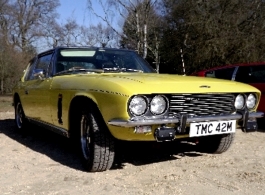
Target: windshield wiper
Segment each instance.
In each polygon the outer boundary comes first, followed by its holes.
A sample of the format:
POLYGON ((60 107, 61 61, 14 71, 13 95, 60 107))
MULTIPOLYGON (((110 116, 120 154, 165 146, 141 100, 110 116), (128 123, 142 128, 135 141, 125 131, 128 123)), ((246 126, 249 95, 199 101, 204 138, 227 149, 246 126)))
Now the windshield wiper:
POLYGON ((120 72, 120 68, 116 67, 108 68, 104 68, 103 66, 103 71, 106 72, 120 72))
POLYGON ((85 72, 90 73, 101 73, 105 72, 101 69, 90 69, 78 68, 72 67, 74 68, 71 68, 67 70, 62 71, 55 74, 56 77, 56 75, 69 74, 76 74, 85 72))
POLYGON ((144 72, 141 70, 135 69, 125 68, 114 67, 110 68, 103 68, 103 71, 106 72, 144 72))
POLYGON ((120 71, 123 72, 144 72, 141 70, 137 69, 125 68, 121 68, 120 71))

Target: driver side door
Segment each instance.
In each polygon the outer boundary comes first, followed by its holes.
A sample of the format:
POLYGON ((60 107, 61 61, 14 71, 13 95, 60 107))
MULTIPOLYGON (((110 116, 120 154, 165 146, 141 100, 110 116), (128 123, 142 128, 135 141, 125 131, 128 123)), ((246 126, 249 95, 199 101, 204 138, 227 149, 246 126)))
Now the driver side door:
POLYGON ((28 112, 27 116, 33 119, 47 123, 52 123, 51 118, 50 107, 49 102, 50 104, 50 88, 52 81, 52 77, 50 77, 49 73, 51 72, 49 71, 52 65, 52 59, 53 53, 51 52, 52 53, 47 53, 38 57, 36 64, 34 68, 27 84, 25 87, 25 93, 27 97, 28 101, 30 101, 29 106, 28 112))

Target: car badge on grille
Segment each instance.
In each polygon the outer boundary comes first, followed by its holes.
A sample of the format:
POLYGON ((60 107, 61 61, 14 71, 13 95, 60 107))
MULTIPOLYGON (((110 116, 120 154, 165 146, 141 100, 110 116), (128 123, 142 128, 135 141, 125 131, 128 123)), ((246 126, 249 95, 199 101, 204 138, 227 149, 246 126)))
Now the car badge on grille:
POLYGON ((207 85, 204 85, 200 86, 200 88, 209 88, 211 87, 207 85))
POLYGON ((200 101, 200 99, 198 98, 187 97, 186 99, 185 97, 185 103, 193 103, 195 101, 200 101))
POLYGON ((188 97, 184 99, 188 101, 197 100, 196 98, 188 97))

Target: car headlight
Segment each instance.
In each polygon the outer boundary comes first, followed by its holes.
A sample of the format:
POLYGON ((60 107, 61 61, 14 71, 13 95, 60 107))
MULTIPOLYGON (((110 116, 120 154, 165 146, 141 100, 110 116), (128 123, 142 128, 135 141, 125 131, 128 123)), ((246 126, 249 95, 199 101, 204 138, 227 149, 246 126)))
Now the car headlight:
POLYGON ((145 98, 141 96, 136 96, 132 98, 129 104, 129 109, 132 114, 138 116, 142 115, 146 112, 147 108, 147 103, 146 98, 145 98))
POLYGON ((246 104, 248 109, 251 109, 255 107, 256 103, 257 100, 255 95, 253 94, 249 94, 249 96, 247 98, 246 104))
POLYGON ((245 103, 245 99, 243 95, 239 94, 240 95, 236 95, 238 96, 236 97, 234 105, 236 109, 242 109, 243 108, 245 103))
POLYGON ((150 110, 153 114, 157 115, 161 114, 165 112, 167 108, 167 101, 166 97, 160 95, 156 95, 158 96, 155 96, 152 100, 150 104, 150 110))

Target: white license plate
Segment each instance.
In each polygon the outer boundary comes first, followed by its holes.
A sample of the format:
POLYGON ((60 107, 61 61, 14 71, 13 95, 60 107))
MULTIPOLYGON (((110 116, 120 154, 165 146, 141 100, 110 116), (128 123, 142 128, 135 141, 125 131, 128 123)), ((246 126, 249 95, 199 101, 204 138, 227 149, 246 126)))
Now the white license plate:
POLYGON ((190 123, 190 131, 189 135, 190 137, 194 137, 203 136, 220 134, 233 133, 236 131, 236 120, 231 120, 227 121, 220 121, 204 122, 194 123, 190 123))

